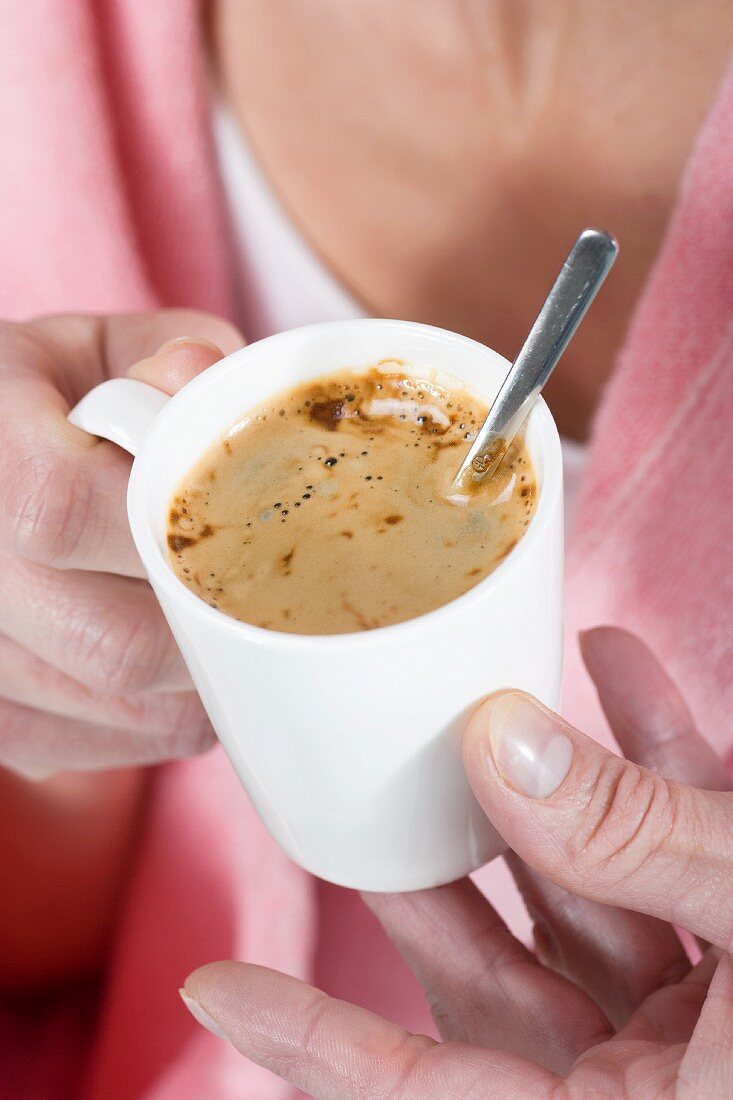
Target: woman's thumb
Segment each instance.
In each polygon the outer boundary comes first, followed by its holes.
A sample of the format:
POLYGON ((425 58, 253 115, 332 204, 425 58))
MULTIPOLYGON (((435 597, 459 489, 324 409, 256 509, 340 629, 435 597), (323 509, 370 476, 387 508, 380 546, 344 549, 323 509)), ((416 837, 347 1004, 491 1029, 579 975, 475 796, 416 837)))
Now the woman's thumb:
POLYGON ((729 950, 733 942, 733 794, 702 791, 669 780, 612 754, 526 694, 512 691, 497 693, 484 701, 469 721, 464 740, 464 763, 476 798, 510 847, 540 873, 576 894, 669 920, 729 950))

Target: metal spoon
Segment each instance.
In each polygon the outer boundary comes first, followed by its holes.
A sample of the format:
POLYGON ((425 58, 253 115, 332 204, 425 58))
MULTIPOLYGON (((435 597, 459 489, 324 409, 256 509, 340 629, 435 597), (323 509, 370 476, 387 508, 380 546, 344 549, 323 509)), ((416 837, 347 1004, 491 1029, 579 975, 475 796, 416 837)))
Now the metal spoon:
POLYGON ((460 498, 474 485, 489 479, 496 470, 605 279, 618 254, 618 243, 609 235, 596 229, 586 229, 577 238, 528 335, 450 487, 449 498, 460 498))

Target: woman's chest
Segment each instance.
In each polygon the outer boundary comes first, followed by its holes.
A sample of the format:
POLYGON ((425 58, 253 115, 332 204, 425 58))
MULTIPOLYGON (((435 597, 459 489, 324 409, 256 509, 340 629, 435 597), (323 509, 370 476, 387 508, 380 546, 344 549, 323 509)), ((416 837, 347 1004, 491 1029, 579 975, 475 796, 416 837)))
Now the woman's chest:
POLYGON ((669 218, 684 162, 719 81, 733 37, 733 12, 720 5, 604 5, 444 2, 429 0, 418 8, 375 0, 264 3, 222 4, 214 36, 224 88, 272 184, 314 247, 371 311, 410 317, 465 331, 510 355, 515 351, 570 242, 584 224, 602 225, 617 234, 623 249, 619 265, 555 379, 552 399, 564 430, 582 436, 669 218))

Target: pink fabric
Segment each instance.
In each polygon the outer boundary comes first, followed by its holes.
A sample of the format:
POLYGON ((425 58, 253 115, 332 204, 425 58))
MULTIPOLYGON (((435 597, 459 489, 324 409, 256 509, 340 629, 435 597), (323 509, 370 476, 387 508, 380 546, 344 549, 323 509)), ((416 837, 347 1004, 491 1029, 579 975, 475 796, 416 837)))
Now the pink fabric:
MULTIPOLYGON (((231 304, 226 241, 209 137, 207 92, 195 0, 153 5, 145 0, 35 0, 34 4, 3 4, 0 105, 3 170, 0 174, 0 315, 16 318, 57 310, 108 311, 188 305, 227 314, 231 304)), ((609 620, 636 628, 660 651, 685 687, 704 732, 724 749, 732 692, 723 675, 732 666, 725 645, 731 581, 733 433, 719 429, 731 400, 733 324, 733 80, 727 80, 687 171, 680 204, 598 421, 586 487, 569 556, 568 713, 602 736, 603 727, 572 641, 578 626, 609 620), (707 495, 698 490, 699 446, 719 472, 707 495)), ((359 996, 377 1006, 388 985, 372 981, 381 968, 402 975, 368 918, 359 921, 355 899, 316 885, 281 854, 261 827, 220 752, 161 770, 141 849, 124 905, 96 1032, 87 1051, 89 998, 80 994, 59 1009, 49 1003, 44 1020, 7 1005, 0 1010, 0 1094, 42 1100, 68 1095, 89 1100, 277 1100, 294 1094, 199 1028, 179 1006, 175 990, 191 966, 219 957, 246 957, 310 978, 316 969, 347 994, 361 974, 359 996)), ((398 1015, 416 1010, 408 989, 398 1015)))
POLYGON ((576 513, 567 556, 567 647, 565 712, 576 724, 608 740, 608 733, 588 677, 582 672, 577 631, 603 622, 633 629, 653 647, 684 691, 703 733, 723 755, 733 748, 733 634, 731 627, 733 600, 733 426, 733 70, 731 66, 684 173, 677 207, 596 421, 587 472, 576 513))

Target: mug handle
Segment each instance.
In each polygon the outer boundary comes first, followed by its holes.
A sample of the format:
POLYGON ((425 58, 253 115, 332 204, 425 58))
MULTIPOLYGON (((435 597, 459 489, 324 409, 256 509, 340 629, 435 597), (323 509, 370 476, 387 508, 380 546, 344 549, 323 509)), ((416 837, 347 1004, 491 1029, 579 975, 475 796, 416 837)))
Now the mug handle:
POLYGON ((138 453, 143 440, 154 419, 170 399, 169 395, 145 383, 134 379, 116 378, 101 383, 84 396, 68 414, 68 420, 77 427, 91 434, 114 442, 134 456, 138 453))

